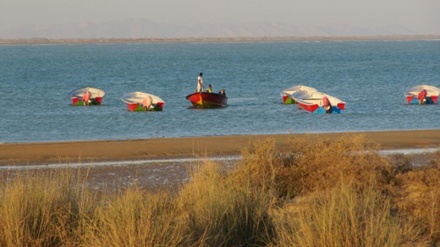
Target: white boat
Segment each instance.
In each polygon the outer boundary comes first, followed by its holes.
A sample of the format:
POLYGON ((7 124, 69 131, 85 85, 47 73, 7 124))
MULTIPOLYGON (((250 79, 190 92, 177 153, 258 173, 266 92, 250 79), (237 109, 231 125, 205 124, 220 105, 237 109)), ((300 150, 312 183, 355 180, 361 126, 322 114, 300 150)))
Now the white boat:
POLYGON ((77 89, 76 89, 69 93, 70 96, 72 101, 72 105, 76 106, 91 105, 100 105, 102 104, 102 100, 105 95, 105 91, 101 89, 92 87, 85 87, 77 89))
POLYGON ((291 95, 295 99, 300 107, 305 110, 310 112, 317 113, 339 113, 345 109, 345 102, 333 96, 320 92, 298 92, 291 95))
POLYGON ((147 93, 141 92, 131 92, 124 94, 121 98, 121 100, 126 104, 129 111, 162 111, 164 106, 165 101, 159 97, 155 95, 147 93))
POLYGON ((438 104, 438 97, 440 93, 440 89, 434 86, 426 85, 418 85, 410 88, 406 90, 405 95, 405 96, 407 100, 407 104, 438 104))
POLYGON ((315 88, 302 85, 295 85, 295 86, 288 88, 284 89, 280 94, 281 97, 283 101, 283 104, 295 104, 296 102, 296 100, 295 99, 291 97, 294 93, 301 92, 315 92, 317 91, 315 88))

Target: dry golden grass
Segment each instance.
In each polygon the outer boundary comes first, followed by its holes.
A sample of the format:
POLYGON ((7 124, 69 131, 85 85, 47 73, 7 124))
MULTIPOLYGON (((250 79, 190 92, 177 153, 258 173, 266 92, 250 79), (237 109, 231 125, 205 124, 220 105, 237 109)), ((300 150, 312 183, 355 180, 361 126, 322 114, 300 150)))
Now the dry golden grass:
POLYGON ((373 187, 365 188, 360 191, 352 186, 342 183, 341 187, 313 194, 284 205, 279 211, 277 223, 277 234, 276 246, 368 246, 372 247, 379 246, 414 246, 427 246, 426 242, 418 240, 419 232, 409 225, 404 225, 399 218, 392 214, 390 198, 384 195, 373 187))
POLYGON ((0 193, 0 246, 46 246, 75 245, 80 242, 83 225, 88 217, 88 212, 92 211, 97 205, 95 199, 89 192, 84 183, 78 175, 69 171, 42 173, 26 173, 13 178, 13 182, 2 181, 0 193))
POLYGON ((342 180, 351 184, 352 183, 359 187, 369 184, 373 184, 383 189, 388 189, 388 185, 392 177, 392 168, 389 162, 378 154, 376 146, 365 142, 362 135, 347 135, 333 140, 307 137, 292 137, 288 150, 277 151, 274 142, 270 140, 260 143, 253 144, 243 151, 243 158, 237 169, 237 180, 243 174, 249 174, 252 182, 264 187, 275 187, 279 195, 284 195, 288 197, 292 197, 318 191, 331 189, 339 184, 342 180))
POLYGON ((440 243, 440 152, 436 160, 422 167, 411 167, 406 159, 401 157, 392 161, 379 155, 375 146, 365 141, 362 136, 349 135, 333 140, 303 137, 293 137, 288 149, 279 150, 273 140, 254 143, 242 151, 242 158, 234 168, 226 170, 222 165, 206 160, 191 170, 191 180, 172 193, 165 191, 148 192, 135 186, 128 188, 109 191, 93 191, 88 188, 87 175, 75 171, 65 170, 42 173, 23 173, 0 182, 0 246, 434 246, 440 243))
POLYGON ((396 176, 396 182, 397 184, 394 199, 394 203, 401 216, 407 220, 409 224, 416 226, 422 230, 426 238, 440 245, 440 151, 437 155, 438 159, 429 165, 418 169, 414 169, 396 176))
POLYGON ((103 206, 96 208, 91 219, 85 227, 85 231, 83 239, 83 243, 88 246, 178 246, 182 241, 186 225, 176 220, 178 217, 178 210, 175 205, 171 196, 165 192, 160 192, 153 194, 133 188, 130 188, 123 192, 116 195, 108 195, 101 198, 103 206))
POLYGON ((273 228, 269 212, 274 202, 274 197, 269 193, 262 193, 258 188, 252 187, 248 184, 241 184, 235 183, 234 179, 225 172, 220 169, 220 165, 210 162, 206 162, 192 172, 192 182, 183 187, 178 197, 182 210, 188 219, 189 229, 191 229, 189 242, 195 246, 263 246, 269 243, 273 235, 273 228))

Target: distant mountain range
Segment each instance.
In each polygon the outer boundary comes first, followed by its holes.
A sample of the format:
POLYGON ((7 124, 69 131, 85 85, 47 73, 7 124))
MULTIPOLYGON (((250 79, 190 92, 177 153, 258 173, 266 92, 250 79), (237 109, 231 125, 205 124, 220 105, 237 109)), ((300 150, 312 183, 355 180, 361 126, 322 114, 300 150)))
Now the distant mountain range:
POLYGON ((190 26, 160 23, 145 19, 131 19, 119 21, 98 23, 82 23, 58 25, 38 26, 25 26, 18 28, 4 30, 0 30, 0 39, 29 39, 36 38, 59 39, 83 39, 120 38, 130 39, 149 38, 193 38, 208 37, 215 38, 266 37, 309 37, 313 36, 330 37, 342 37, 390 35, 422 35, 416 31, 397 26, 390 26, 378 28, 374 28, 356 27, 348 25, 316 26, 295 25, 282 23, 252 23, 236 25, 228 24, 201 24, 190 26))

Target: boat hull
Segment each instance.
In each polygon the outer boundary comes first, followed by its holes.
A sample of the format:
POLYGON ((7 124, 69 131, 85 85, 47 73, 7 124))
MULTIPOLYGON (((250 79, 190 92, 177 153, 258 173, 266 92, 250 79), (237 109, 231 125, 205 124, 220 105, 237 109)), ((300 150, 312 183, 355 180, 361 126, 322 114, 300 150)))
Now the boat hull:
POLYGON ((105 94, 105 91, 101 89, 97 88, 89 87, 83 87, 85 88, 81 88, 74 90, 69 94, 71 98, 72 104, 74 106, 95 105, 101 105, 102 103, 103 98, 105 94), (90 100, 88 100, 87 105, 83 98, 86 92, 90 92, 90 100))
POLYGON ((283 104, 294 104, 297 102, 291 97, 292 96, 286 93, 281 93, 280 95, 282 99, 283 104))
POLYGON ((186 96, 186 100, 187 99, 192 103, 193 107, 200 108, 215 108, 226 107, 228 98, 224 95, 220 94, 203 92, 197 92, 186 96))
POLYGON ((312 93, 296 93, 296 100, 299 106, 300 107, 305 110, 314 113, 339 113, 345 109, 345 102, 344 102, 337 98, 320 92, 314 92, 312 93), (331 107, 329 108, 325 106, 331 107))
POLYGON ((341 113, 341 108, 337 106, 331 106, 331 108, 326 110, 323 106, 317 103, 312 103, 301 100, 297 100, 299 101, 297 102, 299 107, 309 112, 317 114, 334 113, 341 113))
MULTIPOLYGON (((82 97, 71 97, 73 107, 74 106, 82 106, 86 105, 84 101, 83 102, 82 97)), ((102 103, 102 97, 96 97, 91 99, 89 104, 87 105, 101 105, 102 103)))
POLYGON ((407 103, 407 104, 414 105, 425 104, 429 105, 434 104, 438 104, 438 96, 427 96, 422 102, 416 97, 418 96, 410 95, 406 95, 407 103))
POLYGON ((297 102, 299 107, 300 107, 305 110, 309 112, 313 112, 317 110, 319 108, 319 104, 316 103, 312 103, 301 100, 298 100, 297 102))
POLYGON ((157 103, 159 104, 154 105, 151 107, 147 109, 147 108, 142 106, 141 104, 137 103, 126 103, 128 110, 132 112, 138 112, 155 111, 163 111, 164 103, 162 102, 157 103))
POLYGON ((407 104, 415 104, 413 105, 422 104, 438 104, 438 98, 440 94, 440 89, 436 87, 428 85, 420 85, 409 88, 405 93, 405 95, 407 102, 407 104))
POLYGON ((136 112, 157 111, 163 111, 164 105, 165 104, 164 100, 159 97, 158 96, 147 93, 141 92, 131 92, 123 95, 124 96, 120 99, 125 103, 126 103, 127 109, 132 112, 136 112))

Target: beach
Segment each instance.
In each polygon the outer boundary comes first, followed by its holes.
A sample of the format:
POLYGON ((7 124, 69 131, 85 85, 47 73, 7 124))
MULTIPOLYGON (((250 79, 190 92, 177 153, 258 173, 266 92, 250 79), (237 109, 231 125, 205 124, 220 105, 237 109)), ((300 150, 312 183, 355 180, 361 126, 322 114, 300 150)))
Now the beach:
POLYGON ((273 139, 279 149, 286 147, 291 137, 307 135, 312 142, 314 138, 321 138, 334 139, 348 134, 364 136, 366 141, 376 143, 381 150, 440 148, 440 130, 413 130, 409 131, 386 131, 364 132, 334 133, 303 133, 281 134, 255 135, 209 136, 194 137, 138 139, 132 140, 108 140, 86 141, 60 142, 18 143, 6 143, 0 144, 0 166, 28 165, 81 163, 115 161, 130 161, 156 159, 171 159, 203 157, 222 157, 239 155, 242 150, 251 143, 262 141, 268 139, 273 139))

